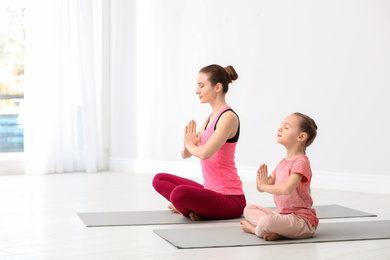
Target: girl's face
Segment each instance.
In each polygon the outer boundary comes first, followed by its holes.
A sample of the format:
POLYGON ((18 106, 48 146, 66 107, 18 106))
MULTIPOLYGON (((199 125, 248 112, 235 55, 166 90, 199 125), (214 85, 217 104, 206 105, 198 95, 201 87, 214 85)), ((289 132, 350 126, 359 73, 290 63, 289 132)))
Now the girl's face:
POLYGON ((297 144, 300 140, 300 135, 301 137, 302 132, 299 127, 300 119, 299 117, 293 114, 285 118, 281 124, 281 125, 278 130, 277 138, 277 142, 285 146, 289 146, 297 144))
POLYGON ((216 87, 212 85, 208 78, 207 74, 203 73, 199 73, 197 80, 197 84, 198 86, 196 90, 196 94, 199 95, 200 102, 203 103, 209 103, 216 99, 217 94, 216 87))

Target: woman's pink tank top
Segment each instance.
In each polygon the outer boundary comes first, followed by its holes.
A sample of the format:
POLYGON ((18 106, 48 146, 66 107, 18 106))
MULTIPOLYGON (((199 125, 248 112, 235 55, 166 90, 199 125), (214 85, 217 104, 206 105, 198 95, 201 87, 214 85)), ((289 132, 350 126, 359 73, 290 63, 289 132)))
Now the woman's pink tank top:
MULTIPOLYGON (((201 160, 201 164, 204 181, 204 187, 206 188, 225 195, 243 195, 242 183, 237 173, 237 170, 235 164, 235 153, 237 141, 233 142, 227 142, 210 158, 206 160, 201 160)), ((215 126, 219 119, 222 113, 231 108, 229 107, 224 107, 217 115, 212 123, 207 128, 202 131, 200 144, 202 145, 206 144, 208 140, 214 132, 215 126)))

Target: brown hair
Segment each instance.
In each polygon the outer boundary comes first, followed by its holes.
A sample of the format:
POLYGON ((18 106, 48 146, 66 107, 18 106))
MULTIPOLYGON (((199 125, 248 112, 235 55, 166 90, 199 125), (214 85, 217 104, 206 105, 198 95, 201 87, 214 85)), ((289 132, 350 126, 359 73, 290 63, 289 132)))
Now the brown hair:
POLYGON ((203 68, 198 72, 208 74, 208 78, 212 85, 214 86, 219 83, 221 83, 223 87, 223 93, 227 93, 229 88, 228 85, 238 78, 238 75, 233 67, 230 65, 224 68, 219 65, 213 64, 203 68))
POLYGON ((308 137, 305 144, 304 148, 304 152, 306 155, 306 147, 310 146, 313 142, 316 137, 317 133, 317 126, 314 120, 308 116, 297 112, 293 114, 297 116, 300 118, 300 122, 299 126, 301 131, 307 133, 308 137))

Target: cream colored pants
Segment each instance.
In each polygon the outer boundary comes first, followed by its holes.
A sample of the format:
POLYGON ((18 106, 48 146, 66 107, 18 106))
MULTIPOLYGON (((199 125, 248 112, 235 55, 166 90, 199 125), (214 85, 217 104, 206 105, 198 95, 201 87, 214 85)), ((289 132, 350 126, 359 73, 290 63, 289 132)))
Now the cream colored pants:
POLYGON ((283 215, 279 214, 272 210, 267 208, 256 205, 250 204, 245 207, 244 212, 245 217, 251 224, 255 226, 255 234, 259 237, 263 238, 264 233, 276 233, 284 237, 294 239, 303 238, 307 238, 311 237, 315 233, 316 229, 309 221, 308 219, 294 214, 283 215))

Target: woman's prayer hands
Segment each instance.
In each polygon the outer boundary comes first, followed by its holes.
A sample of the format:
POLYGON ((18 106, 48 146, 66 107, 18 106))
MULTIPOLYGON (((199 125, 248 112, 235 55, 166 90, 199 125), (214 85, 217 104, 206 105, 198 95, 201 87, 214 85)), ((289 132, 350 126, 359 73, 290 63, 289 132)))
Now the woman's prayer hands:
POLYGON ((189 144, 199 145, 197 144, 200 142, 201 138, 200 131, 198 134, 196 131, 196 122, 193 120, 191 120, 187 126, 185 128, 183 142, 185 147, 189 144))

